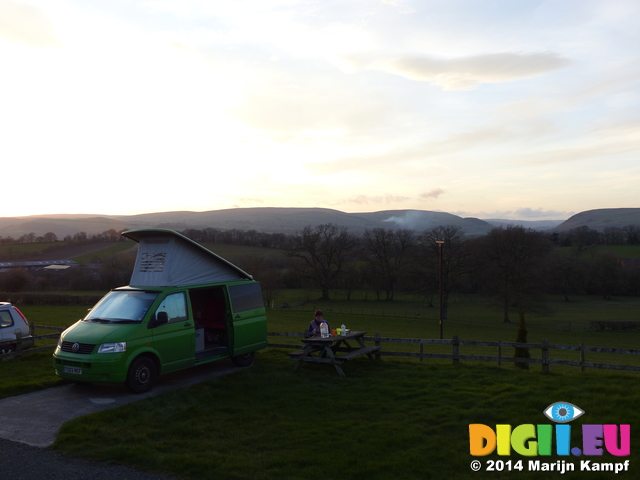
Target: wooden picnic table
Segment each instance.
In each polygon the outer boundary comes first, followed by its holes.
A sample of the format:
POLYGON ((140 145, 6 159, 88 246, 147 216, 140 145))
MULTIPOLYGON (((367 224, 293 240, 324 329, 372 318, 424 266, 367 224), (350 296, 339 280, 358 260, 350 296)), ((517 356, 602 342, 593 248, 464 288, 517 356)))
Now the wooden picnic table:
POLYGON ((317 363, 332 364, 341 377, 346 377, 342 367, 345 362, 367 354, 370 360, 374 359, 372 354, 377 352, 381 347, 375 346, 366 346, 363 339, 366 332, 350 332, 346 335, 330 336, 324 339, 319 335, 302 339, 305 346, 302 350, 290 353, 289 356, 297 362, 294 369, 297 370, 304 362, 317 363))

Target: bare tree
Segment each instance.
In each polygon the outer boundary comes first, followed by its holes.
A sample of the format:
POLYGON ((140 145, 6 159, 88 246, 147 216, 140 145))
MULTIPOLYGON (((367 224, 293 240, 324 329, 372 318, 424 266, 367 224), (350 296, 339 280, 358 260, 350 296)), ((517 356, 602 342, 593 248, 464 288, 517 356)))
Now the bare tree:
POLYGON ((462 279, 470 271, 470 252, 463 238, 462 229, 457 226, 440 226, 424 232, 419 236, 419 242, 422 252, 415 267, 424 275, 429 277, 426 283, 432 290, 439 289, 439 277, 440 247, 437 241, 443 241, 442 248, 442 263, 443 319, 448 318, 448 310, 450 294, 458 287, 462 279))
POLYGON ((549 264, 550 278, 553 284, 553 288, 561 291, 564 296, 565 301, 569 302, 569 294, 583 291, 587 281, 587 272, 588 268, 586 264, 578 255, 570 254, 556 250, 549 258, 549 264))
POLYGON ((623 227, 626 243, 630 245, 636 245, 640 243, 640 226, 636 225, 628 225, 623 227))
POLYGON ((299 258, 304 261, 305 267, 304 275, 312 280, 322 292, 320 300, 329 300, 329 289, 335 285, 343 270, 351 250, 357 243, 357 238, 348 232, 345 227, 338 227, 332 224, 323 224, 315 227, 307 226, 302 230, 301 234, 295 237, 291 246, 286 252, 286 256, 299 258))
POLYGON ((58 238, 56 234, 52 232, 46 232, 43 237, 43 241, 49 243, 58 241, 58 238))
POLYGON ((363 240, 365 250, 368 254, 374 273, 380 281, 385 294, 386 300, 393 300, 398 279, 408 258, 408 254, 411 248, 415 246, 415 233, 411 230, 396 230, 380 228, 376 228, 372 230, 365 230, 363 240))
POLYGON ((600 294, 605 300, 610 300, 614 294, 619 293, 623 290, 622 285, 622 268, 618 259, 613 253, 601 252, 594 255, 590 263, 590 271, 588 288, 590 293, 600 294))
POLYGON ((519 226, 509 226, 505 228, 494 228, 484 237, 479 238, 477 242, 481 259, 481 272, 484 286, 500 300, 504 315, 504 322, 510 322, 509 312, 512 308, 519 312, 530 308, 535 298, 535 294, 541 291, 545 281, 544 276, 544 268, 546 256, 552 250, 552 243, 548 238, 539 232, 519 226))

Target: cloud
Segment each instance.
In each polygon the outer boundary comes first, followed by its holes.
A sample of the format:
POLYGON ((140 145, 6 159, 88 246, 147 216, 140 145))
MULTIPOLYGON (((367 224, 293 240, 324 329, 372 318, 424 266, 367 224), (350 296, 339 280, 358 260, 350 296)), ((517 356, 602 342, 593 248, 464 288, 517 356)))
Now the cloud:
POLYGON ((261 79, 260 85, 254 83, 244 97, 242 104, 232 111, 233 116, 245 125, 270 133, 285 142, 294 140, 300 142, 305 140, 306 134, 311 140, 319 136, 326 140, 327 136, 340 138, 344 135, 356 135, 386 126, 394 115, 394 106, 386 97, 378 92, 345 82, 340 79, 336 80, 325 74, 321 73, 310 75, 284 67, 283 74, 276 73, 272 70, 264 70, 256 73, 256 77, 261 79))
POLYGON ((436 199, 445 192, 441 189, 439 188, 435 188, 437 189, 432 189, 431 191, 422 193, 419 197, 423 199, 435 198, 436 199))
POLYGON ((411 55, 376 59, 368 62, 361 58, 352 57, 345 59, 352 65, 373 70, 378 70, 401 76, 411 80, 428 82, 441 87, 445 90, 467 90, 476 88, 480 83, 500 83, 532 78, 563 68, 572 62, 552 52, 536 53, 506 53, 488 54, 454 58, 439 58, 431 56, 417 56, 411 55))
POLYGON ((473 212, 463 211, 449 212, 462 217, 471 217, 483 219, 527 220, 549 220, 566 219, 575 214, 575 212, 571 212, 551 210, 544 210, 541 208, 533 209, 528 207, 524 207, 515 210, 499 211, 498 210, 490 212, 473 212))
MULTIPOLYGON (((252 204, 258 204, 262 205, 265 203, 263 199, 257 198, 243 197, 245 198, 239 198, 237 199, 239 203, 243 205, 252 204)), ((234 208, 235 207, 239 206, 236 204, 234 204, 234 208)))
POLYGON ((424 174, 425 169, 429 169, 431 175, 439 174, 442 169, 439 165, 425 163, 425 160, 433 156, 434 150, 429 143, 413 147, 409 146, 405 147, 389 148, 381 144, 377 152, 339 157, 334 160, 319 162, 308 162, 307 167, 314 172, 320 174, 333 174, 342 172, 375 171, 383 173, 388 180, 390 175, 400 175, 404 178, 424 174))
POLYGON ((390 204, 407 202, 411 200, 411 198, 405 196, 388 194, 380 195, 368 195, 360 194, 340 200, 335 205, 346 204, 356 204, 360 205, 379 204, 390 204))
POLYGON ((573 214, 573 212, 566 212, 551 210, 543 210, 542 208, 532 209, 527 207, 515 210, 514 215, 515 217, 523 219, 550 218, 567 218, 573 214))
POLYGON ((543 165, 572 162, 583 162, 589 160, 599 160, 629 154, 636 154, 640 149, 640 120, 631 119, 618 121, 608 125, 599 125, 576 136, 574 142, 569 145, 551 145, 547 149, 511 156, 515 161, 529 163, 533 165, 543 165))
POLYGON ((8 0, 0 0, 0 37, 14 42, 39 47, 59 46, 61 44, 55 36, 53 27, 42 11, 36 7, 8 0))

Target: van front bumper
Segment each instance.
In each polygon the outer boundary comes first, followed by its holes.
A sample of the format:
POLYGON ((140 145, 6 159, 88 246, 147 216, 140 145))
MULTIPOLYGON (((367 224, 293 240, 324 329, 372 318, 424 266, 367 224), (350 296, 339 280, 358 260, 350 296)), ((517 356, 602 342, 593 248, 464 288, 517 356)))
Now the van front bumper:
POLYGON ((126 353, 93 354, 89 355, 69 353, 57 349, 53 355, 53 365, 56 375, 65 379, 77 382, 116 382, 120 383, 126 381, 127 369, 127 357, 126 353))

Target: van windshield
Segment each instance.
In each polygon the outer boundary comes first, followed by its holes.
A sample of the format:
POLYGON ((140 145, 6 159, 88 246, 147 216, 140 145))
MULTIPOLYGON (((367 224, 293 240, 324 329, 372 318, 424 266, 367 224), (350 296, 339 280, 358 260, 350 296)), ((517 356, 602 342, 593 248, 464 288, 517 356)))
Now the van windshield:
POLYGON ((140 323, 159 293, 155 292, 135 291, 128 290, 126 291, 111 291, 97 303, 84 319, 84 321, 100 323, 140 323))

